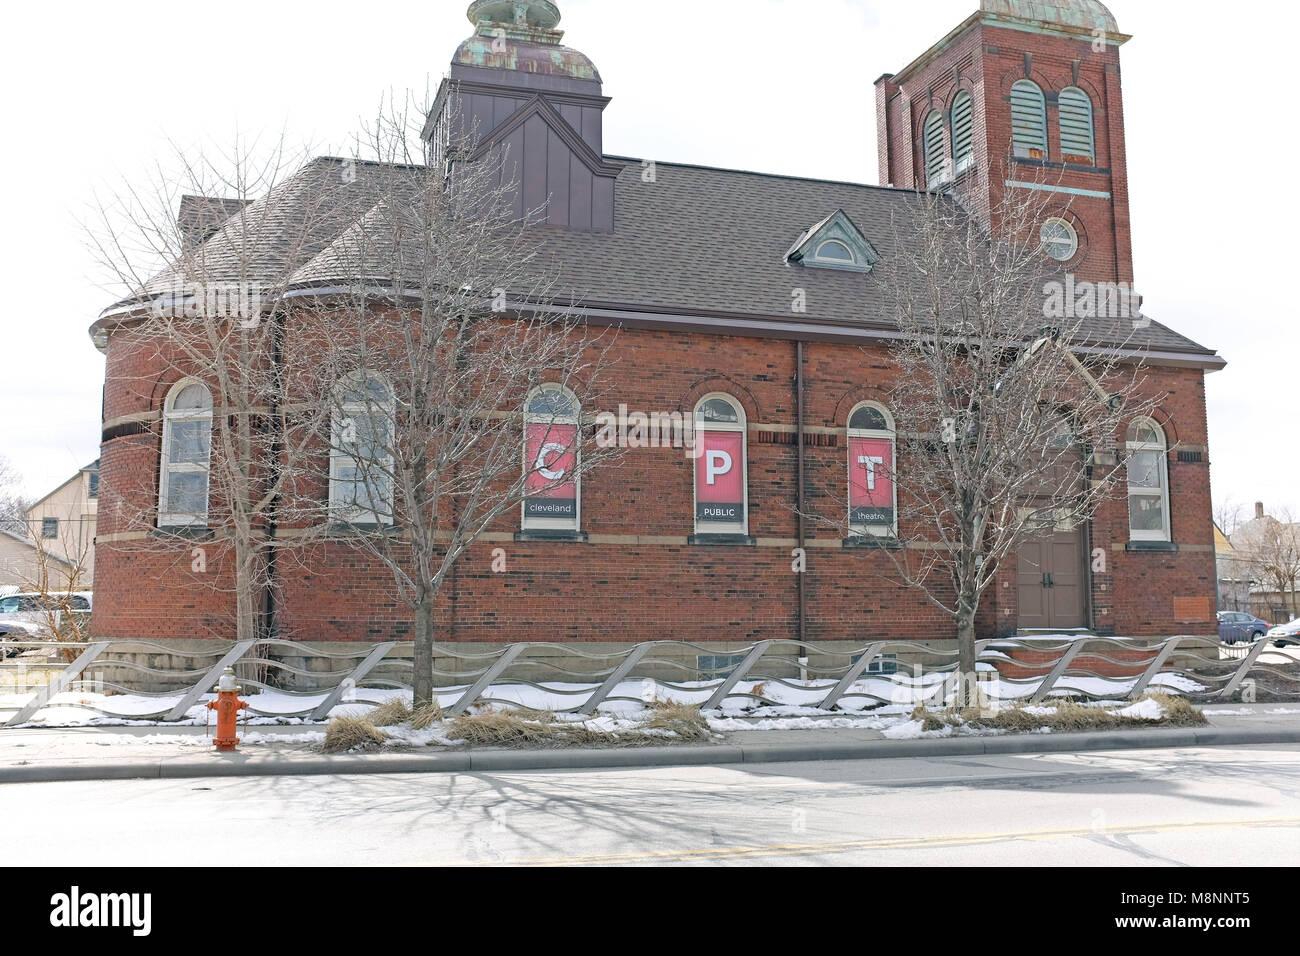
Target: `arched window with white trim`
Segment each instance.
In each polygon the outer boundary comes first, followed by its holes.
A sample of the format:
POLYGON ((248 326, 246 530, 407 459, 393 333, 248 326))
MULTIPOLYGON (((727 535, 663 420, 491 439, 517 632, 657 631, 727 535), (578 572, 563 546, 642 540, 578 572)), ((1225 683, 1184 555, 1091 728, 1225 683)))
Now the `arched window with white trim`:
POLYGON ((211 443, 213 423, 213 400, 211 392, 202 382, 186 380, 176 384, 168 393, 164 405, 158 513, 158 527, 205 527, 208 522, 211 443))
POLYGON ((959 175, 967 170, 974 162, 974 121, 973 98, 969 92, 962 90, 955 96, 951 110, 951 125, 955 174, 959 175))
POLYGON ((848 471, 850 536, 864 536, 892 538, 897 536, 897 490, 895 478, 896 434, 893 418, 885 407, 875 402, 864 402, 854 407, 848 418, 848 471))
POLYGON ((837 239, 828 239, 819 244, 813 257, 820 261, 846 265, 856 265, 856 257, 848 245, 837 239))
POLYGON ((546 384, 535 390, 528 398, 525 409, 523 464, 528 494, 522 505, 522 528, 526 531, 579 532, 581 527, 581 475, 580 403, 572 391, 558 384, 546 384))
POLYGON ((1128 493, 1131 541, 1171 541, 1168 474, 1168 446, 1164 431, 1155 421, 1146 418, 1135 421, 1129 428, 1127 439, 1128 463, 1128 493))
POLYGON ((1011 104, 1014 156, 1018 158, 1048 159, 1048 141, 1045 97, 1041 88, 1031 80, 1023 79, 1013 84, 1010 100, 1011 104))
POLYGON ((380 375, 357 373, 341 383, 333 416, 330 470, 330 506, 334 521, 353 526, 379 526, 394 524, 394 505, 393 454, 395 405, 392 390, 380 375))
POLYGON ((694 422, 695 434, 695 531, 697 535, 748 535, 747 440, 745 412, 739 402, 729 395, 719 393, 705 396, 696 406, 694 422))
POLYGON ((1090 165, 1095 164, 1094 123, 1092 101, 1086 92, 1076 87, 1068 87, 1060 92, 1058 101, 1062 160, 1090 165))
POLYGON ((951 179, 949 172, 950 168, 945 142, 943 114, 938 110, 934 110, 926 117, 923 133, 927 188, 933 188, 951 179))

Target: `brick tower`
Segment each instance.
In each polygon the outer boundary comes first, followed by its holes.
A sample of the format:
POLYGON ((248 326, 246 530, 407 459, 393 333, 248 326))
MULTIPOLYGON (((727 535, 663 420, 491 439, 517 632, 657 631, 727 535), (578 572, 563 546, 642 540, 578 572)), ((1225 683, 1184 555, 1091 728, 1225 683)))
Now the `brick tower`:
POLYGON ((981 0, 980 9, 898 73, 876 80, 880 182, 902 188, 957 188, 972 206, 986 211, 997 205, 1005 189, 1035 189, 1049 196, 1046 213, 1054 218, 1043 237, 1050 251, 1082 280, 1133 284, 1119 49, 1130 37, 1120 32, 1112 13, 1098 0, 981 0))

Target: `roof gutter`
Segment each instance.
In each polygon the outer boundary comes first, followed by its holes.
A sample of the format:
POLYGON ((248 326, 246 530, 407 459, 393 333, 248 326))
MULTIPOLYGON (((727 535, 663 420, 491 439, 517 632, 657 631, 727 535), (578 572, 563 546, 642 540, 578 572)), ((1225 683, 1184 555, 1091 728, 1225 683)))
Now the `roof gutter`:
MULTIPOLYGON (((744 313, 654 312, 608 304, 553 306, 552 311, 570 314, 593 324, 663 331, 686 331, 704 334, 776 339, 786 341, 858 343, 901 340, 904 335, 886 324, 849 323, 811 318, 798 320, 744 313)), ((1124 347, 1117 349, 1094 344, 1074 346, 1073 352, 1094 355, 1109 354, 1158 366, 1198 368, 1213 372, 1226 368, 1227 362, 1217 354, 1124 347)), ((361 285, 321 285, 288 290, 279 298, 287 300, 366 296, 419 299, 418 289, 396 289, 376 278, 361 285)), ((91 328, 91 337, 102 352, 101 338, 106 342, 107 323, 126 320, 148 310, 148 303, 134 303, 129 306, 105 311, 91 328)), ((539 310, 537 303, 520 300, 507 300, 507 311, 523 315, 539 310)))

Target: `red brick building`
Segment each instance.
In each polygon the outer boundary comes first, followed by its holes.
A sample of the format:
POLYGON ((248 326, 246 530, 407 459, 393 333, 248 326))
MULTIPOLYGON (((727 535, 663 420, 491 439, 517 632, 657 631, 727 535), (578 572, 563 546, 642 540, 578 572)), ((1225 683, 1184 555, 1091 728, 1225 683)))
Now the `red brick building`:
MULTIPOLYGON (((500 522, 466 557, 446 589, 438 620, 440 639, 463 641, 735 641, 803 636, 810 641, 951 637, 953 625, 919 595, 887 581, 890 502, 866 499, 854 517, 864 534, 847 539, 797 521, 800 438, 808 459, 844 463, 855 441, 891 456, 889 321, 869 271, 890 250, 885 222, 922 187, 946 188, 957 179, 986 211, 1010 188, 1047 192, 1060 210, 1042 236, 1050 252, 1082 281, 1133 283, 1119 52, 1126 38, 1098 0, 983 0, 980 9, 903 70, 877 80, 880 187, 662 163, 604 154, 602 116, 609 103, 593 62, 560 44, 559 13, 552 3, 478 0, 469 9, 476 33, 459 48, 425 135, 443 141, 447 96, 456 95, 486 143, 507 145, 519 164, 519 209, 547 208, 542 237, 568 288, 580 289, 588 321, 618 327, 619 402, 646 411, 708 413, 720 481, 702 485, 695 462, 674 448, 640 449, 613 471, 585 478, 573 508, 500 522), (792 573, 792 550, 803 544, 809 557, 805 574, 792 573), (491 552, 507 551, 509 573, 491 573, 491 552)), ((1215 568, 1203 376, 1225 364, 1215 353, 1153 322, 1124 343, 1166 398, 1155 420, 1135 433, 1154 463, 1153 478, 1104 506, 1089 525, 1034 545, 986 596, 979 621, 987 637, 1027 628, 1082 628, 1119 635, 1215 634, 1215 568), (1052 571, 1059 586, 1045 594, 1042 571, 1052 571)), ((203 419, 203 400, 121 330, 121 315, 110 311, 91 330, 107 357, 94 634, 100 638, 230 637, 232 596, 195 579, 187 551, 170 554, 131 547, 142 533, 114 516, 153 507, 160 525, 202 478, 166 463, 178 429, 203 419)), ((272 615, 276 632, 305 641, 409 639, 413 625, 392 595, 391 573, 333 545, 280 568, 272 615)), ((304 192, 338 180, 343 160, 321 159, 302 172, 304 192)), ((313 258, 334 236, 320 236, 296 275, 304 287, 329 280, 326 267, 313 258)), ((391 175, 363 163, 346 182, 391 175)))

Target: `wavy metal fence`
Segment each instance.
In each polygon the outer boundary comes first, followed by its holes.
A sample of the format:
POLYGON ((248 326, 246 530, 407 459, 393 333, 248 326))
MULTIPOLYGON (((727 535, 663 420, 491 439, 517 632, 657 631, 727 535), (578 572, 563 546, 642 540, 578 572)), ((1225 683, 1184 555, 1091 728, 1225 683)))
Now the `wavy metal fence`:
MULTIPOLYGON (((851 648, 769 639, 733 651, 685 641, 641 643, 606 652, 553 643, 511 644, 480 653, 448 644, 436 647, 434 677, 445 712, 455 716, 476 705, 520 706, 519 701, 499 694, 508 689, 532 688, 566 704, 555 712, 591 715, 604 703, 644 701, 629 694, 628 684, 648 680, 674 696, 713 710, 732 700, 752 710, 794 703, 821 711, 867 711, 891 704, 945 705, 956 693, 957 653, 921 642, 882 641, 851 648)), ((166 722, 180 721, 209 693, 226 667, 236 667, 243 686, 303 705, 296 710, 267 710, 253 694, 251 712, 257 716, 322 720, 340 703, 380 704, 367 690, 411 690, 411 644, 391 642, 333 651, 284 640, 243 641, 211 650, 191 651, 156 642, 128 641, 73 644, 44 641, 5 641, 0 653, 18 654, 0 662, 0 693, 19 700, 10 707, 0 703, 5 728, 23 725, 52 702, 107 717, 166 722), (119 693, 159 701, 159 708, 126 714, 103 706, 119 693), (42 673, 27 695, 5 686, 4 675, 15 670, 42 673), (157 668, 140 661, 151 653, 194 661, 192 669, 157 668), (134 675, 133 684, 164 688, 147 692, 99 677, 88 682, 86 674, 134 675), (90 686, 96 700, 55 698, 90 686), (325 686, 307 690, 289 688, 296 681, 324 682, 325 686)), ((1226 701, 1264 679, 1275 697, 1300 699, 1300 662, 1262 663, 1266 640, 1239 650, 1184 636, 1155 642, 1088 637, 1079 639, 982 641, 976 645, 981 693, 986 701, 1032 703, 1063 696, 1095 701, 1135 700, 1155 685, 1201 702, 1226 701)))

